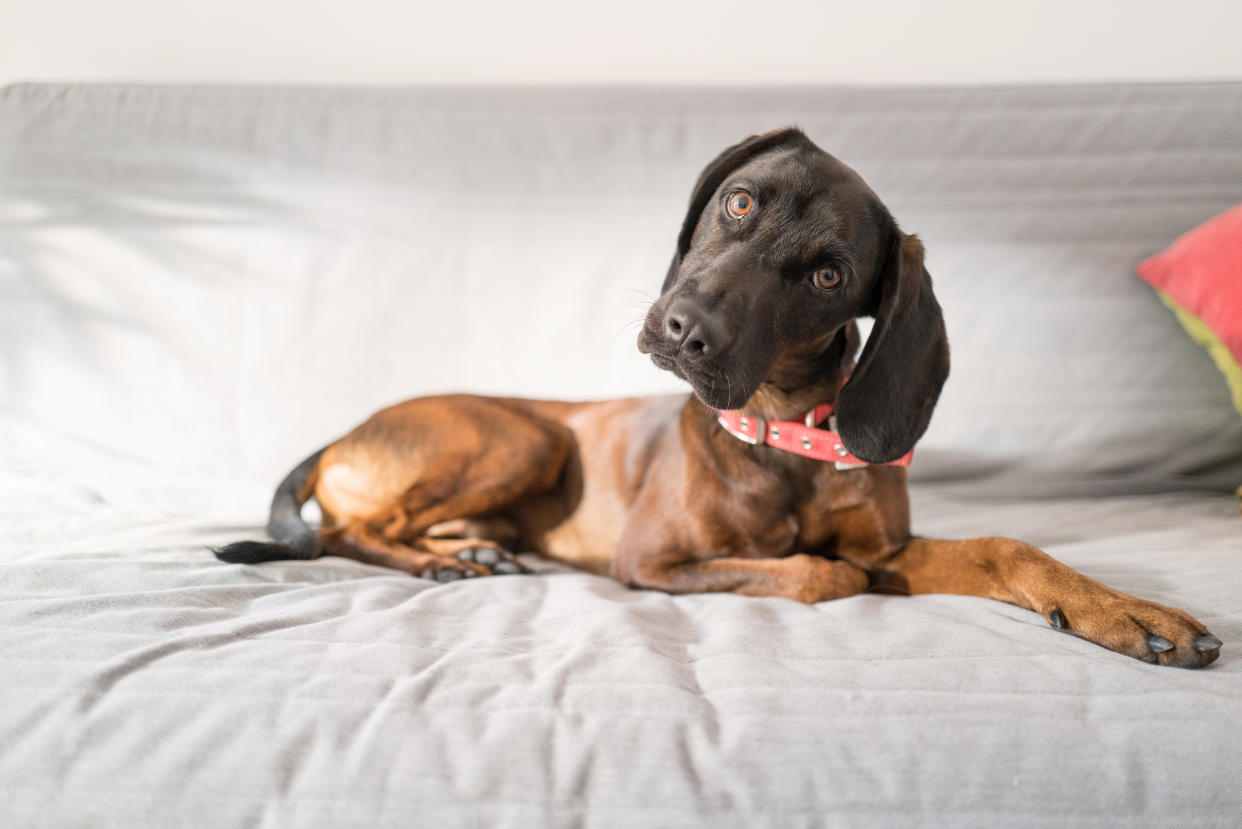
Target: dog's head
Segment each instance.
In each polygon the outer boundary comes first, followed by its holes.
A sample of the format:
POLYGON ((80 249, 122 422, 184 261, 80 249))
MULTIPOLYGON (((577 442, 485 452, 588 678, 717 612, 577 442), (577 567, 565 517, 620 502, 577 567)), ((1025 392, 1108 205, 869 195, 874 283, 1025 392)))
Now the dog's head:
POLYGON ((696 183, 660 298, 651 306, 637 344, 657 365, 687 380, 703 403, 717 409, 741 409, 764 382, 779 382, 776 373, 794 363, 819 362, 855 317, 873 316, 876 321, 856 367, 837 400, 838 429, 848 449, 860 459, 876 463, 894 460, 909 451, 925 430, 948 372, 948 346, 941 314, 917 238, 903 234, 883 204, 854 171, 820 149, 795 128, 752 137, 727 149, 707 166, 696 183))

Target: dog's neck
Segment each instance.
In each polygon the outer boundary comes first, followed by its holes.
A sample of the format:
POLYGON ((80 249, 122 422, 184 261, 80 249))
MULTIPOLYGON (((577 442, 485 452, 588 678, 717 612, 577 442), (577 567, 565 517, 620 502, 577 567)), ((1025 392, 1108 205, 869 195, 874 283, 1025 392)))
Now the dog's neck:
POLYGON ((852 322, 827 337, 827 345, 822 343, 804 352, 783 354, 767 377, 741 410, 769 421, 788 420, 802 420, 806 413, 818 406, 827 403, 835 403, 852 367, 858 341, 857 329, 852 322))

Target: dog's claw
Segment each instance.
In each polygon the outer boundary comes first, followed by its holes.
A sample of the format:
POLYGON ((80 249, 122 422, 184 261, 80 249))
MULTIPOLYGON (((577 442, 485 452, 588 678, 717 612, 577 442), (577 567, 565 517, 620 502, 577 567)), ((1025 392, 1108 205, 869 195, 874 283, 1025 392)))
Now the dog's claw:
POLYGON ((511 559, 506 559, 499 562, 492 567, 493 572, 499 575, 520 574, 529 572, 529 570, 518 561, 511 559))
POLYGON ((1053 609, 1049 615, 1050 623, 1052 627, 1058 630, 1065 630, 1067 627, 1066 619, 1059 609, 1053 609))
POLYGON ((1214 635, 1208 633, 1197 636, 1193 641, 1193 645, 1195 650, 1201 653, 1218 649, 1223 645, 1222 641, 1214 635))
POLYGON ((1147 637, 1147 644, 1151 651, 1157 654, 1165 652, 1174 649, 1174 644, 1167 639, 1156 634, 1152 634, 1147 637))
POLYGON ((463 575, 462 573, 454 569, 445 568, 435 574, 435 580, 441 583, 445 583, 461 579, 463 575))

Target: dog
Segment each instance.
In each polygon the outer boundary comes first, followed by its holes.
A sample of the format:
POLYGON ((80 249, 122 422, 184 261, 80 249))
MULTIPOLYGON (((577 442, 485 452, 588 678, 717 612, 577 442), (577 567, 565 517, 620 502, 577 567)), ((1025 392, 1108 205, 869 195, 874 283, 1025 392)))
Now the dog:
POLYGON ((244 563, 338 555, 442 581, 525 572, 513 550, 533 551, 633 586, 676 593, 719 592, 817 602, 871 592, 902 594, 949 593, 992 598, 1038 612, 1053 627, 1150 663, 1197 668, 1217 659, 1222 642, 1186 612, 1126 595, 1078 573, 1027 543, 1004 538, 937 540, 911 535, 904 463, 928 424, 949 370, 948 339, 918 238, 901 232, 889 211, 858 174, 792 127, 748 138, 714 158, 697 180, 661 292, 646 316, 637 345, 656 365, 689 382, 694 394, 591 402, 562 402, 460 395, 418 398, 385 409, 297 466, 277 488, 266 541, 242 541, 214 551, 222 561, 244 563), (315 532, 302 521, 301 506, 313 496, 321 506, 324 528, 315 532), (875 319, 858 361, 858 317, 875 319))

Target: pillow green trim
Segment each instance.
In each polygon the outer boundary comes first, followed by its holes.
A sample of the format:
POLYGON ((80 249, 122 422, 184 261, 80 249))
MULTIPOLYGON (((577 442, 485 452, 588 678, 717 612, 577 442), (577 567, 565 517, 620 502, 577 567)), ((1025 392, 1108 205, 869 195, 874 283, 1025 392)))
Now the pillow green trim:
POLYGON ((1184 329, 1197 344, 1206 349, 1218 368, 1224 375, 1231 392, 1233 407, 1242 415, 1242 369, 1227 348, 1201 318, 1180 307, 1164 290, 1157 289, 1157 293, 1162 302, 1173 312, 1184 329))

